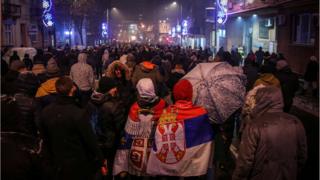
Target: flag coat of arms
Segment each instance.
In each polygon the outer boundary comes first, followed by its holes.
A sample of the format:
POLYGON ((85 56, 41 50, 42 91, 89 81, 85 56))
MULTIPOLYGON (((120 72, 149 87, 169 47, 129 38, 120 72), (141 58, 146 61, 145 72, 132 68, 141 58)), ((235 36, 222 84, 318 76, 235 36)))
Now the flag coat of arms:
POLYGON ((116 154, 114 163, 113 174, 116 175, 122 172, 127 172, 132 175, 143 176, 147 176, 146 172, 148 159, 153 142, 154 138, 154 130, 158 120, 165 106, 165 102, 161 99, 157 105, 152 108, 148 109, 143 109, 136 103, 131 107, 127 121, 125 127, 125 131, 118 148, 116 154))
POLYGON ((147 168, 147 173, 151 175, 182 176, 182 177, 197 176, 203 175, 207 173, 208 167, 210 167, 212 163, 214 134, 212 126, 209 122, 207 111, 203 108, 198 106, 193 106, 191 102, 189 102, 182 104, 178 104, 179 100, 175 105, 171 106, 164 111, 159 120, 155 132, 155 140, 150 155, 147 168))

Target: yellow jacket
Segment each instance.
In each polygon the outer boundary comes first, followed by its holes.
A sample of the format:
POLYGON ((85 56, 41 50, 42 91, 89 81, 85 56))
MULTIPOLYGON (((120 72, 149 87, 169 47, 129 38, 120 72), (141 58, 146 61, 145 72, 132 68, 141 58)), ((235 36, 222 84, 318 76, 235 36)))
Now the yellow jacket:
POLYGON ((40 97, 48 95, 54 93, 56 93, 56 89, 55 85, 56 81, 60 78, 58 77, 54 77, 56 78, 52 78, 41 84, 41 85, 38 89, 35 97, 40 97))
POLYGON ((254 86, 255 87, 261 84, 268 86, 272 85, 273 86, 277 86, 275 87, 281 88, 280 82, 273 74, 269 73, 265 73, 260 75, 259 79, 256 80, 254 86))

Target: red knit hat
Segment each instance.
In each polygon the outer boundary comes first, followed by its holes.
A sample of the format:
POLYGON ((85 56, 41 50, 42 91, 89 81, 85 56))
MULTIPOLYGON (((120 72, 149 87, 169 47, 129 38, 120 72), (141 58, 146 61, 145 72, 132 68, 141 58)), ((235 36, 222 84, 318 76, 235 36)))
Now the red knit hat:
POLYGON ((175 85, 173 89, 173 93, 175 101, 182 100, 192 101, 193 89, 191 84, 188 80, 184 79, 180 80, 175 84, 175 85))

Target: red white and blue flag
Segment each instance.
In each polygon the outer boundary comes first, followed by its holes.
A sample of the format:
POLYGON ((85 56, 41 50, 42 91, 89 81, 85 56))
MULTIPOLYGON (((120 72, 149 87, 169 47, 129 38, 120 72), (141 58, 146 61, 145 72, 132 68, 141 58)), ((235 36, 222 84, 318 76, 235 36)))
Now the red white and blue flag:
POLYGON ((154 130, 158 120, 165 106, 165 102, 161 99, 159 103, 154 107, 150 109, 143 109, 139 107, 137 103, 136 103, 131 107, 125 128, 125 132, 122 138, 119 146, 116 153, 113 170, 113 175, 116 175, 122 172, 127 172, 130 174, 140 176, 147 176, 146 172, 148 159, 152 146, 154 138, 154 130))
POLYGON ((195 107, 179 108, 178 110, 173 106, 170 107, 161 116, 158 122, 155 133, 155 141, 149 157, 147 168, 147 173, 151 175, 179 176, 184 177, 205 175, 209 167, 211 166, 213 157, 214 134, 212 126, 209 122, 206 110, 200 107, 195 107))

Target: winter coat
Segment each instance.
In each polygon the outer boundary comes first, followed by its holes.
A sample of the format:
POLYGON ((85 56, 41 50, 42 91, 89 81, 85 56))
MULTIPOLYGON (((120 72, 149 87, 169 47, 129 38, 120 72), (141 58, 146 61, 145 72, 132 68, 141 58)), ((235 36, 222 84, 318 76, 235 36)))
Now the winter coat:
POLYGON ((284 112, 289 112, 290 109, 292 105, 295 94, 299 87, 299 83, 298 76, 293 73, 289 67, 286 68, 281 70, 276 73, 275 74, 275 75, 280 82, 281 86, 282 93, 283 97, 284 105, 284 112))
POLYGON ((317 81, 318 79, 319 67, 319 63, 316 61, 309 61, 308 65, 307 66, 306 71, 304 75, 304 79, 309 82, 317 81))
POLYGON ((160 73, 156 65, 146 61, 145 61, 136 66, 131 79, 134 87, 140 79, 145 78, 150 78, 153 82, 155 86, 156 92, 156 94, 160 96, 161 97, 166 97, 164 96, 168 95, 168 90, 166 86, 163 81, 163 78, 160 73))
POLYGON ((125 124, 126 120, 126 116, 128 113, 127 109, 124 104, 119 97, 112 97, 107 94, 102 94, 95 91, 92 95, 87 108, 92 117, 93 114, 96 110, 98 117, 98 121, 96 125, 96 136, 98 140, 99 147, 100 147, 103 153, 104 158, 107 159, 107 166, 109 171, 109 175, 111 175, 114 160, 116 151, 117 144, 119 144, 120 140, 120 136, 123 131, 125 124))
POLYGON ((259 50, 260 51, 256 51, 255 53, 256 57, 256 61, 259 66, 261 66, 261 65, 263 61, 264 52, 259 50))
POLYGON ((15 98, 12 96, 3 95, 1 98, 1 111, 6 113, 1 113, 1 158, 1 176, 3 179, 24 180, 40 179, 39 168, 38 153, 40 148, 39 145, 39 139, 37 139, 34 133, 35 124, 33 121, 32 113, 31 109, 33 109, 29 101, 25 101, 20 97, 15 98))
POLYGON ((2 84, 3 82, 1 89, 1 94, 8 94, 13 95, 15 91, 15 82, 18 77, 20 73, 18 71, 10 70, 9 70, 5 76, 3 77, 5 78, 1 78, 2 84))
POLYGON ((160 73, 155 64, 153 64, 147 61, 145 61, 136 66, 136 67, 133 73, 132 78, 132 82, 134 86, 135 86, 140 79, 145 78, 150 78, 156 86, 163 80, 162 75, 161 77, 160 73))
POLYGON ((247 179, 258 180, 279 180, 286 179, 295 180, 299 171, 300 171, 307 159, 307 147, 305 131, 301 122, 295 116, 282 112, 283 103, 280 89, 272 86, 259 88, 255 95, 255 101, 250 114, 251 120, 246 126, 242 135, 238 158, 237 157, 236 167, 233 174, 233 180, 247 179))
POLYGON ((39 155, 40 147, 39 139, 25 134, 11 131, 3 131, 2 129, 1 136, 1 158, 2 156, 1 163, 1 179, 20 180, 30 180, 41 179, 41 173, 42 168, 41 168, 39 155))
POLYGON ((20 57, 16 54, 14 54, 10 57, 9 62, 9 67, 11 65, 13 61, 20 61, 20 57))
POLYGON ((117 97, 112 97, 107 94, 103 94, 98 92, 94 92, 91 97, 91 99, 88 104, 88 111, 91 115, 95 109, 97 110, 99 118, 97 124, 101 132, 96 132, 97 134, 98 140, 100 147, 106 150, 104 153, 107 156, 115 150, 116 146, 115 144, 120 140, 120 134, 124 127, 126 119, 127 112, 123 102, 117 97))
POLYGON ((32 60, 29 58, 24 58, 23 61, 25 65, 28 70, 32 70, 33 64, 32 60))
POLYGON ((130 107, 136 99, 135 91, 133 87, 132 83, 130 79, 131 77, 129 68, 124 64, 119 61, 113 61, 108 67, 106 72, 106 76, 111 78, 115 80, 117 83, 118 90, 120 98, 124 103, 127 108, 128 111, 130 107), (117 66, 121 69, 122 73, 122 77, 121 78, 117 78, 115 74, 115 70, 117 66))
POLYGON ((44 142, 43 146, 44 148, 44 156, 52 162, 55 170, 55 175, 57 179, 88 179, 97 172, 98 168, 102 166, 103 158, 93 131, 89 121, 89 115, 86 110, 78 107, 72 97, 59 96, 56 102, 53 103, 44 108, 40 116, 41 132, 44 142))
POLYGON ((175 84, 185 75, 185 71, 182 69, 175 69, 173 70, 172 70, 168 80, 166 84, 167 84, 168 88, 172 90, 175 84))
POLYGON ((55 86, 56 81, 60 78, 59 77, 55 77, 55 78, 48 79, 46 82, 42 83, 38 89, 38 90, 35 97, 39 103, 40 107, 42 108, 55 101, 57 96, 57 94, 55 86))
POLYGON ((255 80, 254 87, 259 85, 261 84, 266 85, 270 85, 275 86, 279 88, 281 87, 280 82, 273 74, 269 73, 263 73, 263 75, 262 73, 256 81, 255 80))
POLYGON ((93 70, 91 66, 86 63, 86 59, 87 59, 85 54, 79 54, 78 61, 79 62, 73 65, 72 66, 70 72, 70 77, 75 83, 79 88, 82 91, 88 91, 94 89, 95 85, 95 78, 93 70))
MULTIPOLYGON (((17 104, 17 109, 15 110, 20 112, 19 113, 21 116, 15 122, 15 126, 18 128, 19 128, 19 132, 21 132, 32 135, 36 136, 37 134, 36 120, 37 118, 36 113, 37 109, 37 105, 35 99, 24 94, 20 93, 16 94, 15 94, 14 98, 17 104)), ((14 122, 10 122, 10 123, 14 123, 14 122)))

